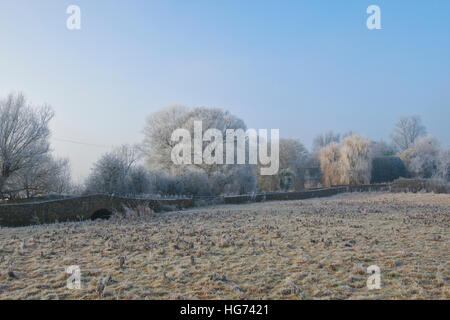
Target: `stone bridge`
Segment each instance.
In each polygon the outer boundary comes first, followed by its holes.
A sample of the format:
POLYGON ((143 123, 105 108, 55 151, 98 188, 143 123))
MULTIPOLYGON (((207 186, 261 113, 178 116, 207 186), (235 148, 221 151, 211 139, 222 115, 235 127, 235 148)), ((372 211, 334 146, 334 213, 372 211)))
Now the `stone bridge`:
POLYGON ((42 224, 58 222, 77 221, 100 218, 108 218, 114 211, 123 212, 125 207, 131 208, 135 208, 139 206, 147 206, 156 212, 162 211, 169 206, 181 209, 192 207, 194 205, 193 200, 189 198, 156 200, 152 199, 143 199, 125 198, 102 195, 93 195, 89 196, 76 197, 58 200, 30 202, 31 203, 9 204, 0 205, 0 226, 7 227, 17 227, 38 224, 42 224))
MULTIPOLYGON (((194 207, 196 203, 200 204, 202 197, 198 199, 189 198, 156 200, 144 199, 138 199, 115 197, 104 195, 91 195, 93 196, 76 197, 58 200, 44 201, 37 201, 29 203, 13 204, 8 204, 0 205, 0 226, 9 227, 17 227, 37 224, 41 224, 70 221, 77 221, 100 218, 108 218, 114 211, 121 212, 127 207, 132 209, 141 206, 149 206, 153 211, 158 212, 168 210, 167 206, 181 210, 181 209, 194 207)), ((283 192, 221 197, 206 197, 210 203, 225 204, 241 204, 250 202, 271 201, 294 200, 307 199, 321 197, 329 197, 340 193, 353 192, 395 191, 390 184, 374 184, 370 185, 346 186, 338 186, 329 188, 315 189, 297 192, 283 192), (212 198, 217 201, 211 202, 212 198)))

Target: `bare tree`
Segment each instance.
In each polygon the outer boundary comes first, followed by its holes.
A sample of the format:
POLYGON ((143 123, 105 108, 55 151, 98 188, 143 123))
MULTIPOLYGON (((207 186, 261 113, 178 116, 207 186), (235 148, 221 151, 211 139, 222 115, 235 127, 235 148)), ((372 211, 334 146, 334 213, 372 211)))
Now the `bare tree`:
POLYGON ((332 132, 334 131, 328 131, 327 133, 321 134, 315 137, 313 141, 313 151, 318 151, 333 142, 335 142, 339 143, 340 141, 340 134, 338 133, 336 134, 332 132))
POLYGON ((420 116, 416 115, 412 115, 414 116, 403 117, 399 119, 395 125, 394 130, 391 135, 392 143, 401 151, 405 150, 412 146, 416 139, 426 134, 426 129, 421 120, 420 116))
POLYGON ((372 154, 374 158, 377 157, 394 156, 396 153, 395 148, 391 145, 382 140, 378 141, 373 141, 371 142, 371 146, 372 154))
POLYGON ((48 124, 54 115, 52 109, 48 106, 44 106, 37 108, 33 108, 26 104, 26 100, 22 94, 15 95, 10 95, 5 99, 0 101, 0 193, 6 192, 8 181, 12 176, 20 170, 30 170, 39 165, 42 156, 49 152, 49 140, 50 132, 48 124))

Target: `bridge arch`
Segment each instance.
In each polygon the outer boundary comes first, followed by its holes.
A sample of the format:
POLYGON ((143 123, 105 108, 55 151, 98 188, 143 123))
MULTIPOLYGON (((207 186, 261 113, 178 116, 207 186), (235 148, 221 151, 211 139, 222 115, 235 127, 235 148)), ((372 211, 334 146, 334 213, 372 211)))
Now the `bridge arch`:
POLYGON ((97 219, 107 220, 112 217, 112 213, 110 210, 103 208, 98 210, 97 210, 92 214, 90 219, 93 220, 99 220, 97 219))

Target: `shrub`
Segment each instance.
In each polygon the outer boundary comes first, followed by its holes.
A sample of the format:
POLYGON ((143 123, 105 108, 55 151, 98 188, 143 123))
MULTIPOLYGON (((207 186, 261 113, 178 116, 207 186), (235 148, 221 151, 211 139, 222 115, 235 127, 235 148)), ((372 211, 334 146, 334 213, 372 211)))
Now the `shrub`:
POLYGON ((371 183, 375 183, 390 182, 395 180, 401 177, 406 177, 406 168, 403 162, 399 157, 393 156, 385 156, 383 157, 378 157, 373 159, 372 164, 371 179, 371 183))
POLYGON ((295 176, 295 175, 292 171, 292 170, 287 169, 283 169, 280 173, 280 186, 281 190, 286 191, 288 191, 292 189, 294 184, 295 176))
POLYGON ((450 184, 442 179, 409 179, 401 178, 394 181, 391 186, 391 190, 395 192, 414 192, 412 193, 421 192, 450 193, 450 184))

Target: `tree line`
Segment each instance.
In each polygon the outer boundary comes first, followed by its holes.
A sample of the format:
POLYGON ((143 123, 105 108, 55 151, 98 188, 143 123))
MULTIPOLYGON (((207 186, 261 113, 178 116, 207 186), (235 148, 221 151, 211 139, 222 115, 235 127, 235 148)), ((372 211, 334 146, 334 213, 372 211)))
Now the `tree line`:
POLYGON ((154 112, 147 118, 142 142, 132 146, 124 145, 104 154, 96 161, 82 186, 75 186, 71 181, 69 160, 52 157, 51 151, 49 123, 55 115, 48 105, 32 107, 21 94, 8 96, 0 101, 0 199, 30 198, 51 193, 61 194, 78 193, 88 194, 99 193, 122 195, 147 195, 151 194, 209 196, 224 194, 242 194, 256 192, 286 191, 325 186, 388 182, 400 177, 418 177, 438 180, 448 186, 450 179, 450 152, 448 148, 441 147, 437 139, 429 135, 419 116, 414 115, 401 118, 394 126, 389 142, 371 140, 357 133, 349 132, 342 135, 330 131, 316 136, 311 152, 296 138, 281 138, 279 142, 280 168, 277 175, 261 176, 259 165, 208 165, 204 164, 176 165, 171 160, 171 152, 176 143, 171 140, 172 131, 181 128, 194 132, 194 121, 202 121, 204 131, 214 127, 225 135, 228 129, 247 129, 245 121, 220 108, 172 106, 154 112))

